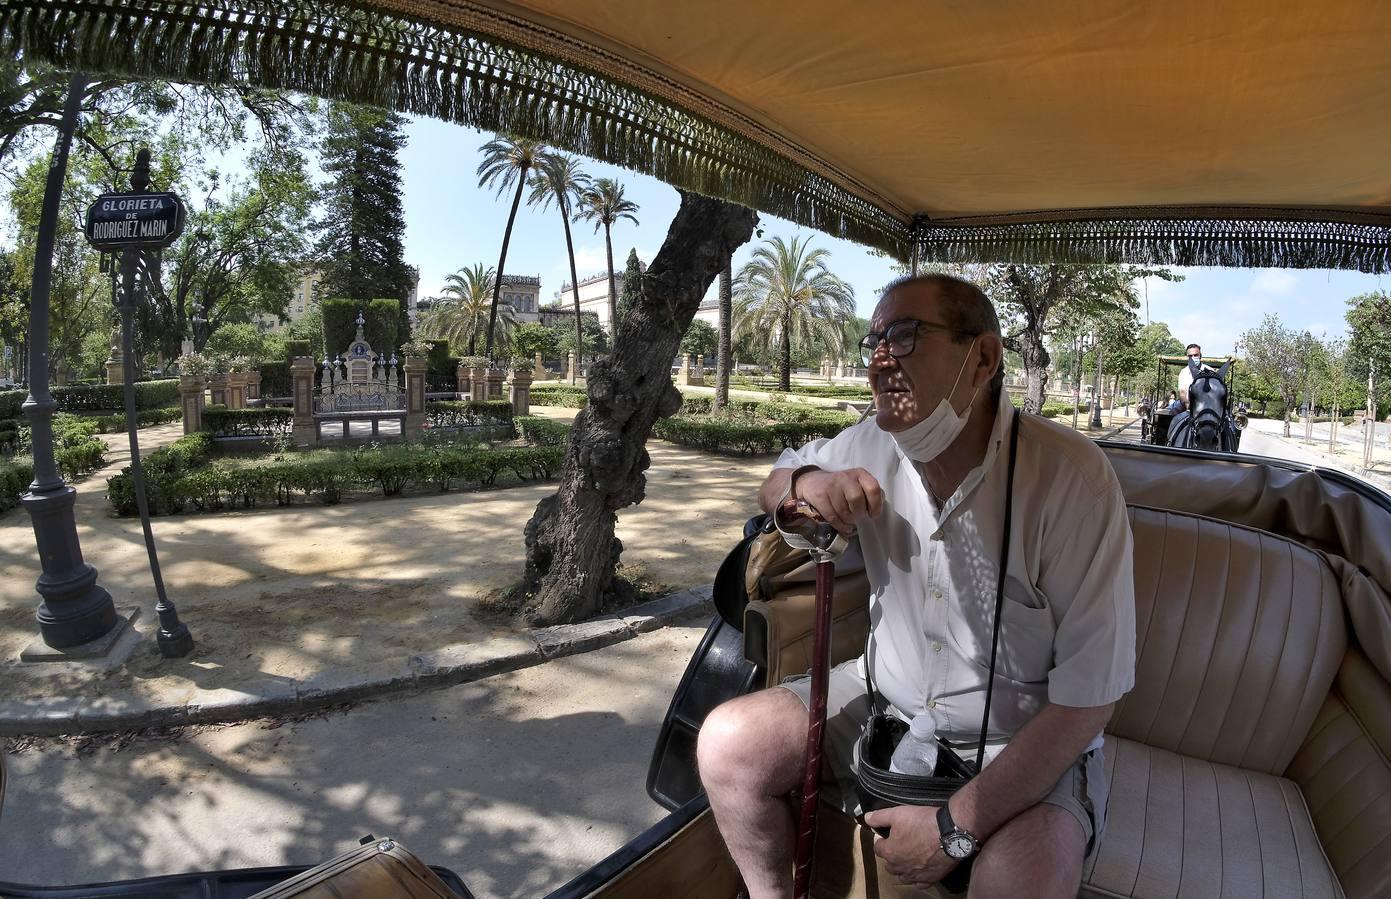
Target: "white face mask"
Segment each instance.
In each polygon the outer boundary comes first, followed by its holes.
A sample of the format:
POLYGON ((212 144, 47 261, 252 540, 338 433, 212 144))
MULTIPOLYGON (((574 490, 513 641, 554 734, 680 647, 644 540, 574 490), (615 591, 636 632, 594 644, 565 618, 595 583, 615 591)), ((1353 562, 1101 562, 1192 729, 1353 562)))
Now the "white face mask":
POLYGON ((974 337, 951 390, 939 403, 934 411, 921 421, 900 432, 890 432, 904 455, 915 462, 926 463, 936 458, 952 444, 964 428, 979 388, 973 392, 964 412, 958 416, 949 400, 954 394, 976 341, 974 337))

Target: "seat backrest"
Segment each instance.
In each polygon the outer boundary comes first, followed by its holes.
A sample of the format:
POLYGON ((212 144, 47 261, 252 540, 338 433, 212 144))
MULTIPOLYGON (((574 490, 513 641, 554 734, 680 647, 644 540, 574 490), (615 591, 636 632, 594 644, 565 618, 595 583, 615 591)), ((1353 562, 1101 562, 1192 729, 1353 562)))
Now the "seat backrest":
POLYGON ((1271 534, 1189 514, 1131 506, 1136 592, 1137 655, 1135 688, 1120 702, 1107 730, 1119 736, 1200 759, 1278 775, 1283 773, 1303 742, 1327 696, 1346 648, 1347 636, 1341 593, 1331 568, 1318 554, 1299 544, 1271 534))

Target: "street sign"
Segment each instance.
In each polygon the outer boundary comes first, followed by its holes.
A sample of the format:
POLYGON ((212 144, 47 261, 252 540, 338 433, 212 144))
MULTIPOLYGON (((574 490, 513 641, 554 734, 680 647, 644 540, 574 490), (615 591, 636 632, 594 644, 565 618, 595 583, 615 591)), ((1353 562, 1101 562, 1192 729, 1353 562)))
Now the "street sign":
POLYGON ((113 250, 131 248, 161 248, 169 246, 184 229, 186 214, 182 201, 172 192, 154 193, 114 193, 101 195, 88 209, 86 219, 86 237, 93 247, 102 250, 113 250))

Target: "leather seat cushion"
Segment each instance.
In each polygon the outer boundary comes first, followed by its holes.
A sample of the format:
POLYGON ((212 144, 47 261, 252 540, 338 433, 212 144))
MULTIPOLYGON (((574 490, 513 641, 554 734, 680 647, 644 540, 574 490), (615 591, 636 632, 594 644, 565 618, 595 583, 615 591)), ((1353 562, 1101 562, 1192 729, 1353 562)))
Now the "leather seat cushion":
POLYGON ((1340 899, 1344 895, 1317 838, 1308 809, 1297 786, 1288 779, 1188 757, 1107 734, 1105 749, 1106 772, 1110 788, 1104 834, 1083 873, 1082 897, 1127 897, 1131 899, 1240 899, 1247 896, 1262 899, 1340 899))

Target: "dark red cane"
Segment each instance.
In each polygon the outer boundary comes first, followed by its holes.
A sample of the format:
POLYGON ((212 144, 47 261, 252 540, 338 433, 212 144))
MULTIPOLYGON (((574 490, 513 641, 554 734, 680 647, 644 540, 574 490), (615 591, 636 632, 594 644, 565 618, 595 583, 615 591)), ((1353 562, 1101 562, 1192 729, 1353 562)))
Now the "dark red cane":
POLYGON ((817 562, 813 653, 810 678, 811 690, 809 721, 804 757, 801 806, 797 832, 794 872, 794 899, 808 899, 810 892, 822 761, 822 739, 826 718, 829 669, 831 616, 834 578, 834 560, 826 559, 817 562))

